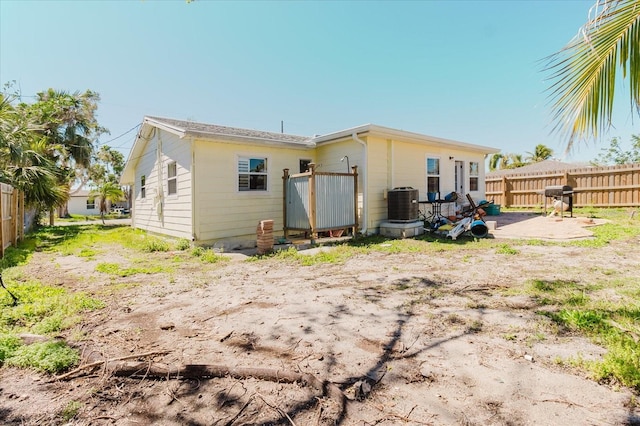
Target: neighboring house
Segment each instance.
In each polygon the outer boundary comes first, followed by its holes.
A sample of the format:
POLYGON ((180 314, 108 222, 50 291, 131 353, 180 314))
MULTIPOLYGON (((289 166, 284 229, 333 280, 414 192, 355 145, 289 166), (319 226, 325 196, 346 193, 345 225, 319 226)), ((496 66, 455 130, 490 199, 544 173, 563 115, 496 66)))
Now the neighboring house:
POLYGON ((99 205, 100 197, 89 197, 90 191, 85 190, 81 190, 71 194, 68 203, 68 213, 72 215, 80 215, 87 216, 100 214, 99 205))
POLYGON ((419 190, 420 199, 426 199, 426 192, 440 192, 442 197, 449 192, 470 193, 474 199, 484 199, 485 187, 484 164, 486 154, 497 153, 497 149, 449 140, 368 124, 325 135, 308 137, 244 129, 155 117, 145 117, 122 174, 121 183, 132 186, 132 226, 152 232, 191 240, 199 244, 223 243, 230 246, 255 245, 257 224, 262 220, 274 219, 276 231, 283 229, 283 169, 289 169, 291 174, 305 171, 311 161, 319 172, 348 172, 348 166, 358 165, 358 209, 360 232, 367 234, 376 233, 381 223, 387 219, 387 191, 397 187, 412 187, 419 190))

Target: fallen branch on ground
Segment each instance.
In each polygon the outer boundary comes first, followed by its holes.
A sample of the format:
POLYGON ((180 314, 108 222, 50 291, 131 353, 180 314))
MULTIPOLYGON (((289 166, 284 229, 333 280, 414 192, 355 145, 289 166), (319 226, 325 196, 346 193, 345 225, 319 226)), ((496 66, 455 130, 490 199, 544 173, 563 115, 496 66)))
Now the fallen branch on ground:
POLYGON ((149 352, 149 353, 134 355, 90 363, 57 377, 56 380, 67 380, 78 373, 91 370, 98 367, 102 367, 116 376, 123 377, 140 377, 160 379, 199 379, 231 377, 237 379, 253 378, 282 383, 300 383, 310 386, 318 391, 322 396, 326 396, 338 403, 342 412, 344 409, 346 397, 338 386, 330 382, 321 380, 309 373, 298 373, 276 369, 245 367, 230 367, 222 365, 200 364, 191 364, 175 367, 160 363, 142 362, 136 362, 126 361, 129 359, 145 357, 167 353, 168 352, 149 352))
POLYGON ((142 358, 152 356, 161 355, 165 355, 171 351, 155 351, 141 354, 132 355, 106 360, 98 361, 83 365, 73 370, 61 375, 54 378, 56 380, 66 380, 80 372, 84 371, 88 371, 100 366, 104 365, 108 365, 113 362, 122 361, 131 359, 142 358))
POLYGON ((298 373, 276 369, 247 367, 230 367, 222 365, 204 364, 189 364, 178 367, 172 367, 162 363, 130 362, 118 360, 113 360, 105 362, 105 367, 115 375, 120 376, 132 377, 143 376, 148 378, 169 379, 198 379, 231 377, 237 379, 254 378, 276 382, 289 383, 301 382, 314 388, 323 394, 341 401, 345 398, 342 390, 333 383, 321 380, 309 373, 298 373))

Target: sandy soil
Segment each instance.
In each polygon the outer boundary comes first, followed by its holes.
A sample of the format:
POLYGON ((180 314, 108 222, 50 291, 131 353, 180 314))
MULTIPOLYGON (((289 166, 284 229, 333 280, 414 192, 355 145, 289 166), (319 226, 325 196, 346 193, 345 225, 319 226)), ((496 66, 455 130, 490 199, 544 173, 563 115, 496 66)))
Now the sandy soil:
POLYGON ((187 364, 210 364, 239 368, 264 368, 266 372, 309 373, 340 388, 346 397, 345 403, 302 382, 286 383, 253 377, 159 380, 148 377, 116 377, 102 369, 61 382, 36 373, 6 368, 0 369, 0 418, 5 424, 26 425, 64 424, 61 414, 71 401, 80 402, 78 415, 67 424, 88 425, 259 425, 280 424, 313 425, 452 425, 603 425, 640 424, 640 412, 632 391, 611 383, 596 383, 585 373, 557 361, 571 358, 600 359, 605 350, 586 339, 562 331, 536 312, 540 308, 532 298, 508 290, 524 286, 529 279, 568 279, 584 282, 637 276, 640 257, 637 239, 595 250, 578 247, 519 245, 517 256, 466 247, 433 255, 376 253, 357 256, 340 265, 299 266, 271 259, 247 262, 244 254, 234 254, 230 263, 216 265, 174 260, 181 253, 153 253, 154 261, 173 265, 174 273, 118 278, 95 272, 96 264, 107 261, 127 265, 140 256, 121 249, 105 250, 91 261, 39 251, 23 273, 74 290, 90 291, 108 302, 107 309, 90 314, 81 328, 64 334, 68 341, 85 332, 84 353, 87 360, 115 358, 161 350, 169 353, 141 359, 176 367, 187 364))

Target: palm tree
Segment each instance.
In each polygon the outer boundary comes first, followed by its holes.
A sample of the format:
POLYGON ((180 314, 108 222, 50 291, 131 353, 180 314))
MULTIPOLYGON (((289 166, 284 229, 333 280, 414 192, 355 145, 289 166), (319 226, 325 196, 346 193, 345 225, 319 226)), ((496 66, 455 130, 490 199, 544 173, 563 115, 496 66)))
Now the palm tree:
POLYGON ((105 223, 104 219, 104 215, 108 210, 108 204, 110 203, 119 201, 123 198, 124 194, 121 188, 116 184, 112 182, 106 181, 90 192, 89 197, 95 197, 100 199, 99 206, 100 213, 103 224, 105 223))
POLYGON ((555 123, 553 129, 567 136, 567 150, 570 150, 577 139, 597 138, 600 133, 611 126, 616 70, 621 69, 623 78, 629 77, 630 101, 633 110, 640 115, 640 0, 598 0, 590 12, 590 18, 573 40, 560 51, 548 58, 549 64, 545 70, 551 72, 551 78, 555 81, 549 89, 552 102, 552 116, 555 123))
MULTIPOLYGON (((31 119, 39 124, 38 132, 47 144, 47 156, 58 168, 58 185, 67 190, 67 199, 69 189, 78 179, 90 167, 94 150, 94 142, 100 134, 108 132, 98 124, 95 114, 100 96, 96 93, 88 90, 83 93, 76 92, 72 94, 62 91, 49 89, 37 94, 37 101, 31 105, 22 104, 21 107, 27 112, 31 119)), ((60 205, 50 205, 50 224, 53 225, 53 208, 59 206, 67 207, 64 203, 60 205)))
POLYGON ((40 208, 59 205, 65 202, 67 197, 65 189, 58 185, 58 170, 53 162, 47 156, 47 148, 42 138, 37 135, 37 127, 31 122, 23 109, 15 108, 12 104, 13 97, 0 93, 0 181, 7 183, 24 192, 26 204, 40 208))
POLYGON ((503 158, 503 154, 497 153, 495 153, 490 157, 489 162, 489 171, 493 171, 497 170, 498 166, 503 158))
POLYGON ((548 159, 553 156, 553 150, 545 145, 543 144, 538 144, 535 148, 533 153, 527 152, 528 155, 526 159, 528 163, 533 163, 543 161, 548 159))

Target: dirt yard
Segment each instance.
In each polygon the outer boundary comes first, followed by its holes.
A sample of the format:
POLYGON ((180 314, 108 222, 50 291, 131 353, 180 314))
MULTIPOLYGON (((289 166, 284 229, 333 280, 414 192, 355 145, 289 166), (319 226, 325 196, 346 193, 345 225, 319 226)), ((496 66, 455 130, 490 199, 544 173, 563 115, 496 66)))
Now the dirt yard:
POLYGON ((26 425, 64 424, 60 414, 73 402, 80 404, 72 425, 384 425, 605 425, 640 424, 637 398, 630 390, 610 383, 596 383, 585 373, 558 361, 572 358, 599 359, 605 350, 586 339, 562 331, 536 312, 540 308, 532 298, 511 289, 522 289, 530 279, 584 281, 637 276, 640 257, 637 239, 594 249, 575 247, 513 244, 517 255, 502 254, 495 248, 481 250, 468 247, 431 254, 377 252, 353 257, 341 264, 307 266, 271 259, 248 261, 246 255, 235 253, 229 263, 208 265, 197 259, 174 261, 180 253, 152 253, 155 262, 172 266, 174 272, 150 275, 139 274, 123 278, 95 272, 98 262, 111 262, 128 265, 143 255, 115 247, 101 252, 93 260, 38 251, 23 273, 74 290, 88 291, 107 302, 107 308, 90 314, 82 327, 63 335, 69 342, 82 333, 85 362, 130 357, 105 368, 82 371, 66 380, 55 381, 34 372, 7 368, 0 369, 0 417, 5 424, 26 425), (198 365, 180 371, 182 379, 158 379, 190 364, 198 365), (127 369, 123 378, 110 373, 115 367, 127 369))

